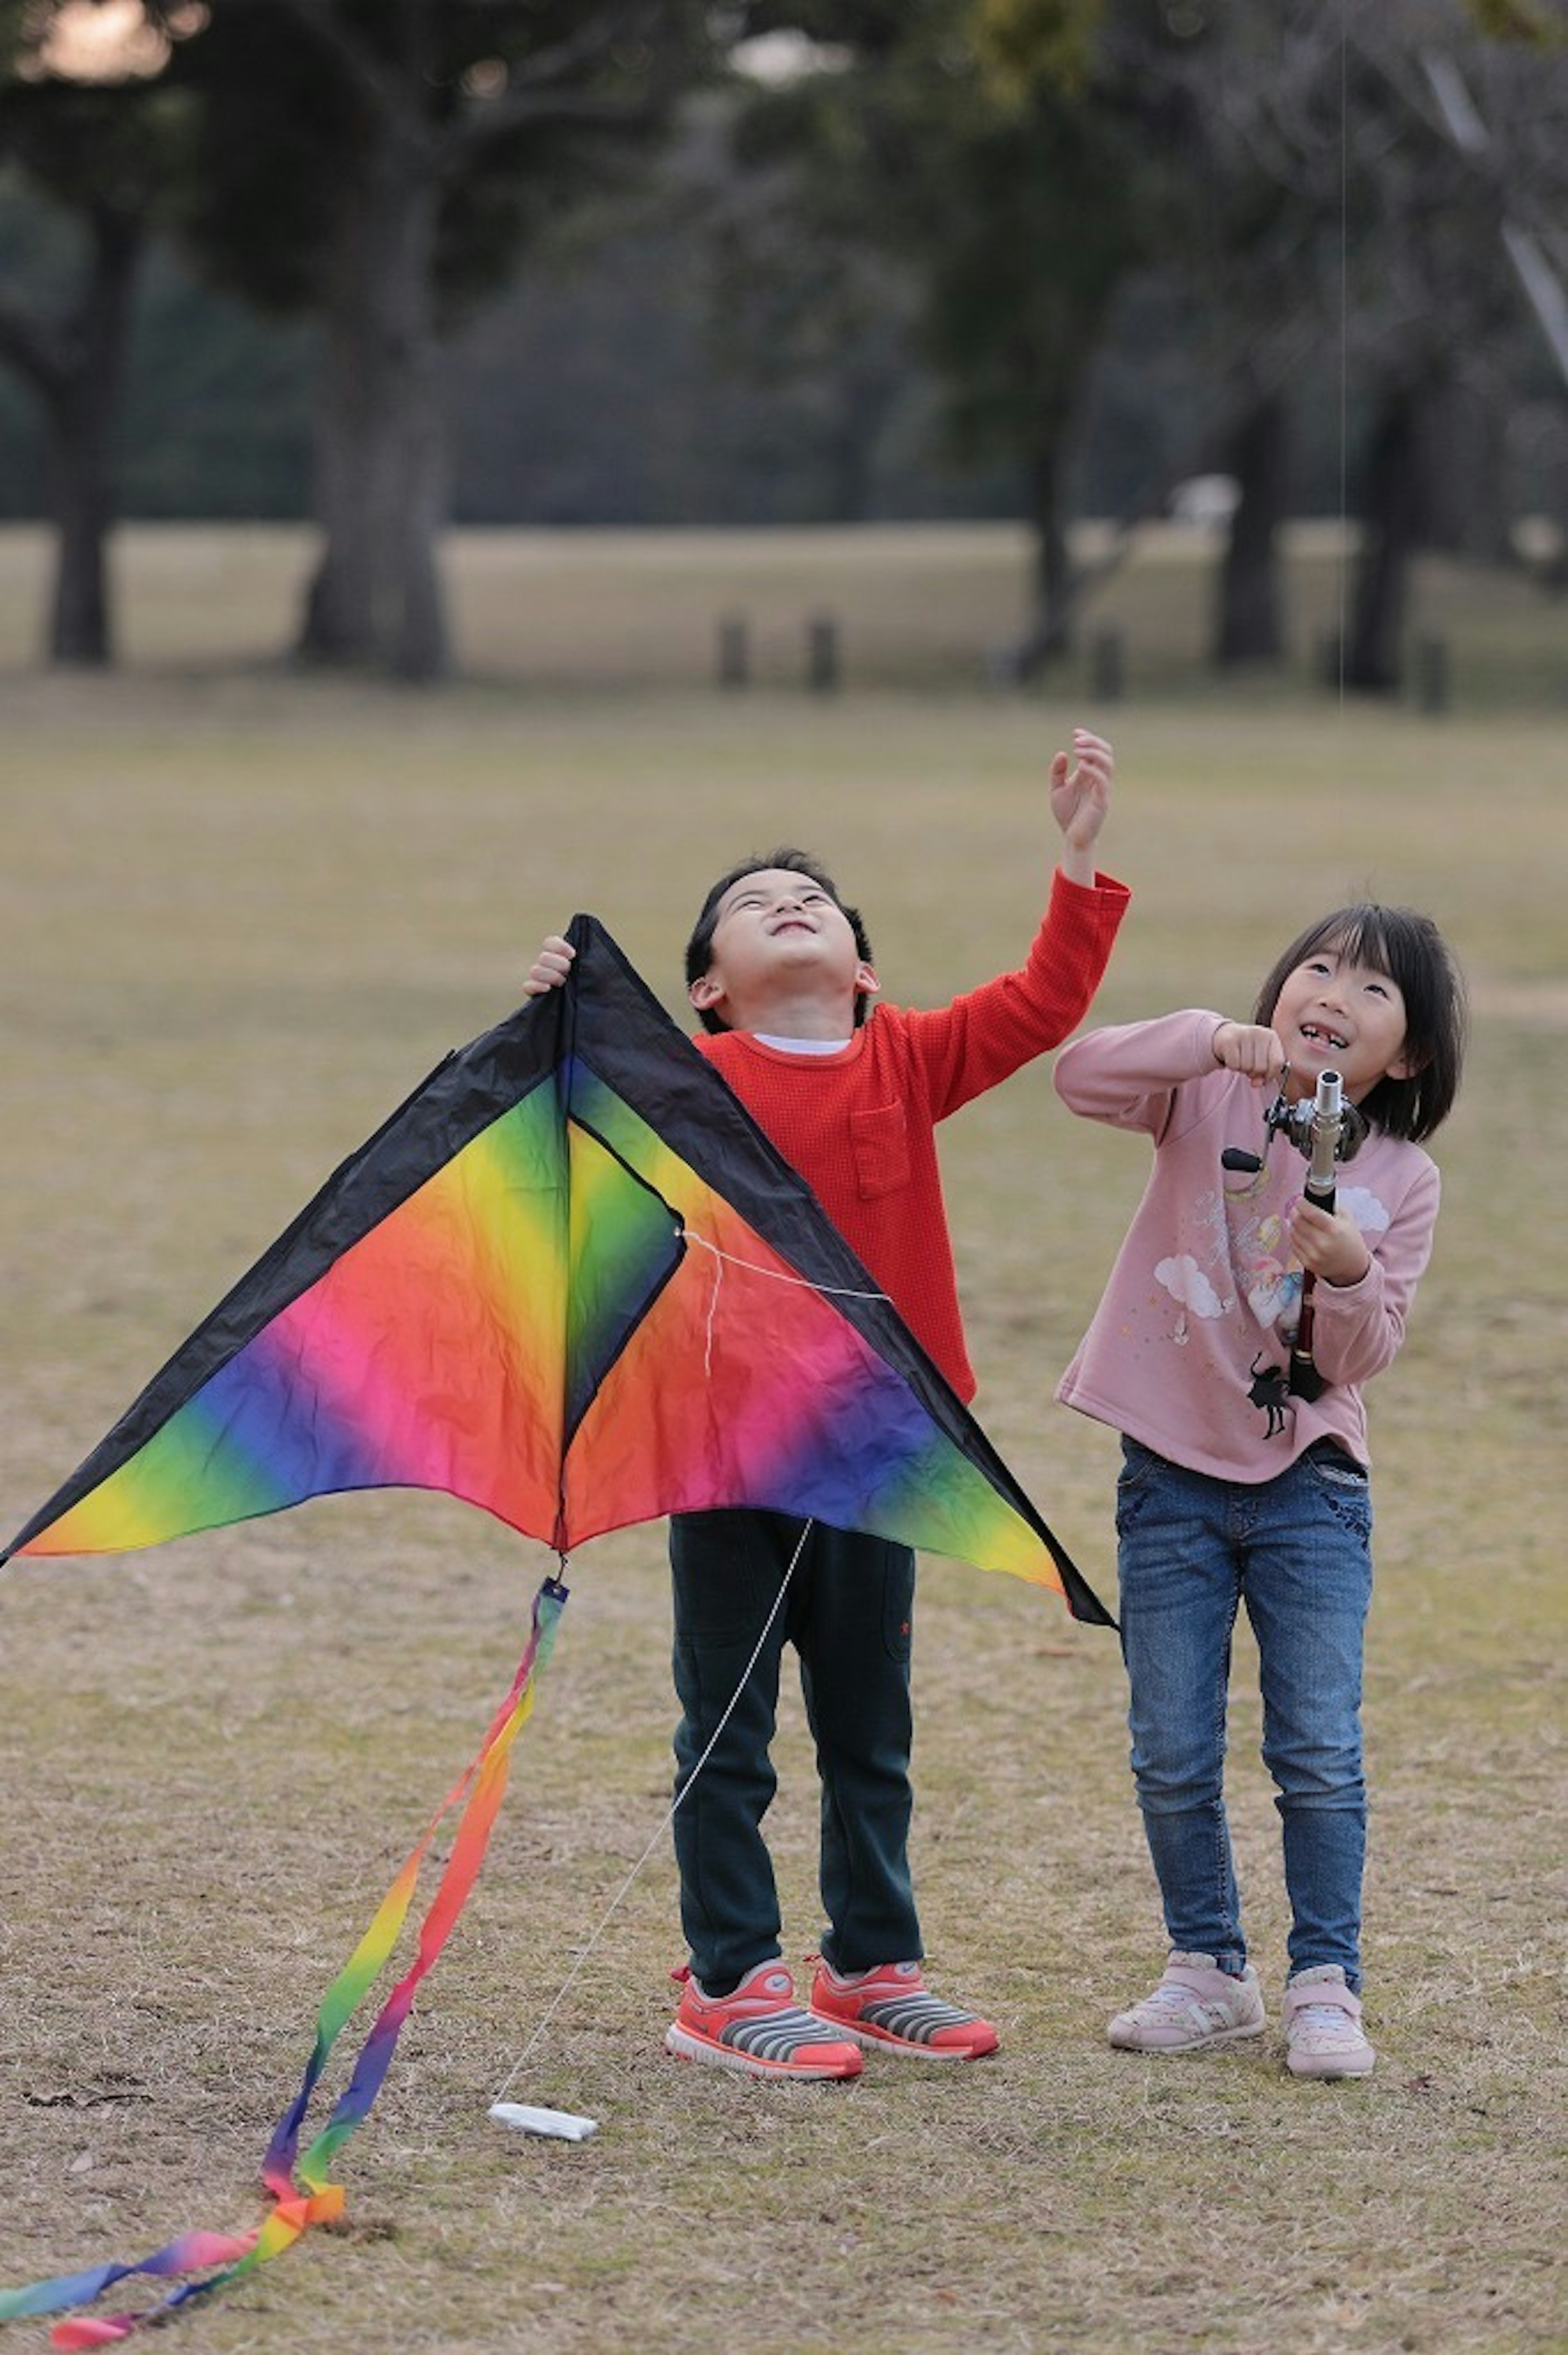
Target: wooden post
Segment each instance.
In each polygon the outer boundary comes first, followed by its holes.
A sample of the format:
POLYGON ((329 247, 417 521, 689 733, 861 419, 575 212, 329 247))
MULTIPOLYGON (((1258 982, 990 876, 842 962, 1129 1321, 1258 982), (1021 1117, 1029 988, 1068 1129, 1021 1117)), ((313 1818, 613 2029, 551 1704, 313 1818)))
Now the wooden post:
POLYGON ((1092 643, 1090 653, 1091 692, 1098 701, 1115 704, 1122 699, 1125 685, 1123 640, 1119 630, 1107 629, 1097 634, 1092 643))
POLYGON ((819 614, 809 619, 807 640, 807 676, 809 687, 815 693, 832 693, 840 687, 842 677, 839 634, 836 621, 832 615, 819 614))
POLYGON ((1448 710, 1450 697, 1450 680, 1447 641, 1436 634, 1424 636, 1417 640, 1414 650, 1415 689, 1417 709, 1428 716, 1440 716, 1448 710))
POLYGON ((730 614, 721 617, 717 636, 717 682, 721 688, 738 688, 748 685, 750 673, 747 622, 744 614, 730 614))

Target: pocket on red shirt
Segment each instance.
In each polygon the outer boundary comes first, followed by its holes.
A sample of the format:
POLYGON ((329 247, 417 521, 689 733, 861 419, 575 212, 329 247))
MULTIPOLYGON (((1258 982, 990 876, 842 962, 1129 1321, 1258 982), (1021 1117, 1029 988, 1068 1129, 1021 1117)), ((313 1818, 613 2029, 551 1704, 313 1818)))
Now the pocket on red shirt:
POLYGON ((858 1189, 861 1199, 874 1199, 907 1187, 912 1180, 905 1113, 902 1103, 896 1102, 852 1113, 851 1130, 858 1189))

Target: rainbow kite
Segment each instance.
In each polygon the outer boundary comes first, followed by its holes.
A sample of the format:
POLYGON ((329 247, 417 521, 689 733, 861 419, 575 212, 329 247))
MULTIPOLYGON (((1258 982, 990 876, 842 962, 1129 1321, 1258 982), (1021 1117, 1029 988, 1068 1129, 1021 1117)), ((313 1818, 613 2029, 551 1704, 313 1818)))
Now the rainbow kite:
MULTIPOLYGON (((871 1533, 1055 1587, 1078 1619, 1110 1625, 1108 1614, 871 1277, 726 1086, 673 1024, 599 924, 576 917, 572 977, 448 1060, 355 1155, 187 1340, 90 1456, 3 1551, 0 1560, 126 1550, 279 1510, 321 1494, 396 1485, 444 1490, 567 1556, 596 1535, 674 1512, 750 1505, 871 1533)), ((241 2275, 342 2207, 323 2169, 373 2102, 418 1982, 434 1961, 473 1881, 567 1590, 554 1576, 542 1585, 523 1663, 477 1756, 438 1811, 323 2006, 306 2079, 274 2136, 262 2173, 274 2207, 256 2234, 187 2234, 148 2258, 0 2294, 0 2320, 82 2304, 132 2273, 165 2277, 217 2264, 213 2276, 174 2290, 154 2314, 241 2275), (334 2041, 391 1955, 437 1823, 460 1803, 463 1815, 411 1969, 387 1999, 328 2126, 296 2158, 303 2115, 334 2041)), ((56 2343, 81 2347, 122 2338, 146 2316, 61 2323, 56 2343)))

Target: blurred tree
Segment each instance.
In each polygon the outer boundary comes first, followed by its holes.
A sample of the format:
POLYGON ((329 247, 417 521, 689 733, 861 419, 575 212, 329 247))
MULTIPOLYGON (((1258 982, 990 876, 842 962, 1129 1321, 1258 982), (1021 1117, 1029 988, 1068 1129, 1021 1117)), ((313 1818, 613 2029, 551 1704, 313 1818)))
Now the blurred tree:
POLYGON ((1387 0, 1376 10, 1324 10, 1318 0, 1240 0, 1222 10, 1210 0, 1106 0, 1088 27, 1066 0, 988 0, 990 19, 1013 75, 1060 81, 1065 26, 1079 48, 1071 69, 1087 91, 1134 113, 1172 162, 1184 157, 1159 266, 1186 283, 1213 356, 1214 444, 1206 460, 1235 474, 1241 494, 1219 582, 1214 653, 1221 662, 1272 656, 1280 647, 1275 536, 1286 508, 1290 393, 1312 344, 1339 343, 1340 467, 1348 472, 1352 414, 1371 419, 1360 453, 1363 532, 1350 629, 1337 669, 1346 684, 1383 692, 1397 685, 1409 559, 1440 530, 1471 546, 1501 544, 1500 411, 1518 378, 1519 293, 1497 269, 1499 234, 1532 298, 1544 258, 1539 236, 1521 260, 1521 223, 1506 224, 1502 186, 1520 212, 1559 214, 1565 187, 1564 74, 1477 34, 1478 16, 1545 37, 1546 5, 1465 5, 1465 0, 1387 0), (1436 62, 1463 56, 1510 123, 1507 155, 1486 172, 1443 121, 1436 62), (1439 499, 1432 453, 1442 421, 1464 410, 1498 420, 1439 499), (1500 464, 1475 463, 1490 447, 1500 464))
MULTIPOLYGON (((464 314, 507 281, 542 224, 630 170, 706 60, 707 25, 696 0, 208 0, 207 23, 178 48, 170 72, 198 101, 199 145, 182 230, 216 281, 279 313, 313 312, 321 324, 314 497, 324 541, 300 630, 299 653, 321 663, 380 667, 410 681, 440 678, 451 665, 437 549, 448 499, 448 457, 439 391, 440 340, 464 314)), ((168 21, 183 0, 147 0, 168 21)))
MULTIPOLYGON (((1015 23, 1000 0, 860 0, 819 5, 780 3, 755 7, 747 20, 754 40, 792 32, 801 43, 796 70, 758 87, 738 121, 737 152, 789 199, 769 223, 774 240, 813 256, 834 291, 832 318, 856 301, 854 282, 841 258, 880 243, 915 286, 918 334, 943 385, 948 446, 966 463, 1002 455, 1018 467, 1034 541, 1032 610, 1022 639, 1001 660, 1023 676, 1065 648, 1070 636, 1075 589, 1066 533, 1066 478, 1089 378, 1116 290, 1148 250, 1160 206, 1160 178, 1134 118, 1089 91, 1083 76, 1100 0, 1030 0, 1028 25, 1015 23), (1019 70, 1026 41, 1050 71, 1019 70)), ((757 227, 741 224, 740 273, 761 277, 757 227)), ((801 321, 814 333, 825 315, 821 304, 802 308, 801 321)))
POLYGON ((318 337, 311 320, 281 321, 201 283, 182 250, 166 240, 153 246, 143 271, 123 403, 119 475, 126 516, 253 519, 302 518, 310 514, 312 422, 310 396, 318 337))
POLYGON ((743 386, 753 401, 775 403, 781 392, 791 400, 803 438, 812 453, 821 515, 838 522, 865 521, 878 511, 883 441, 906 400, 911 378, 921 367, 916 344, 917 291, 911 273, 878 237, 868 236, 861 208, 864 186, 852 172, 802 173, 787 109, 768 122, 745 95, 720 118, 718 144, 710 163, 703 284, 709 362, 719 378, 743 386))
POLYGON ((1339 300, 1324 322, 1339 336, 1343 388, 1341 433, 1348 436, 1351 387, 1366 422, 1359 456, 1361 545, 1339 675, 1347 687, 1382 694, 1401 684, 1410 564, 1420 549, 1440 544, 1497 559, 1508 547, 1502 473, 1506 412, 1529 374, 1522 358, 1531 316, 1520 292, 1537 293, 1529 264, 1544 269, 1544 255, 1524 218, 1552 223, 1568 193, 1568 69, 1480 35, 1464 0, 1391 0, 1376 13, 1348 12, 1335 29, 1305 0, 1287 0, 1278 20, 1294 33, 1300 74, 1252 84, 1236 120, 1250 156, 1288 193, 1293 208, 1338 224, 1340 250, 1339 300), (1456 137, 1449 109, 1473 76, 1506 129, 1485 169, 1477 161, 1491 141, 1456 137), (1463 456, 1454 464, 1452 435, 1464 420, 1463 456), (1499 269, 1505 252, 1518 271, 1499 269))
POLYGON ((1568 48, 1568 13, 1563 12, 1563 0, 1467 0, 1468 14, 1478 30, 1499 40, 1508 40, 1547 49, 1568 48))
POLYGON ((137 273, 182 134, 180 101, 141 73, 112 63, 101 82, 61 73, 49 48, 51 10, 31 0, 0 0, 0 161, 21 197, 21 213, 13 208, 0 292, 0 355, 37 395, 45 422, 47 506, 58 535, 45 645, 51 661, 102 666, 112 659, 112 629, 107 582, 107 541, 114 509, 114 433, 124 378, 137 273))
POLYGON ((996 486, 939 469, 927 444, 932 385, 910 336, 908 282, 882 250, 847 230, 832 242, 804 238, 768 176, 738 172, 729 150, 730 96, 717 88, 683 109, 682 125, 646 189, 581 208, 534 247, 527 275, 454 345, 447 388, 457 455, 455 495, 461 515, 554 522, 807 523, 973 509, 996 486))

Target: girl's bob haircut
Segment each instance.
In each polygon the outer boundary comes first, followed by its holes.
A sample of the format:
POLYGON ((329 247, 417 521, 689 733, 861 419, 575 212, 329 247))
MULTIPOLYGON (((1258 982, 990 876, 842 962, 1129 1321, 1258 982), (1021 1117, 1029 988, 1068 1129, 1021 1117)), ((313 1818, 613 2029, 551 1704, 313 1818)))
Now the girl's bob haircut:
POLYGON ((1387 975, 1403 995, 1406 1020, 1405 1054, 1413 1068, 1408 1078, 1383 1077, 1369 1092, 1359 1107, 1370 1122, 1393 1135, 1419 1143, 1430 1136, 1450 1113, 1460 1082, 1467 1032, 1467 1004, 1463 976, 1432 918, 1414 911, 1367 903, 1339 908, 1310 926, 1284 952, 1260 989, 1253 1018, 1261 1026, 1270 1025, 1285 979, 1315 954, 1326 951, 1387 975))

